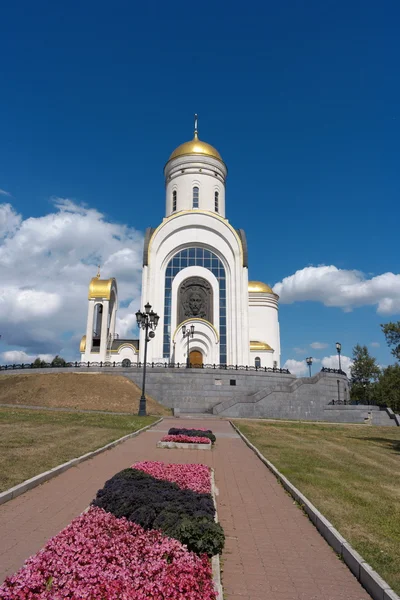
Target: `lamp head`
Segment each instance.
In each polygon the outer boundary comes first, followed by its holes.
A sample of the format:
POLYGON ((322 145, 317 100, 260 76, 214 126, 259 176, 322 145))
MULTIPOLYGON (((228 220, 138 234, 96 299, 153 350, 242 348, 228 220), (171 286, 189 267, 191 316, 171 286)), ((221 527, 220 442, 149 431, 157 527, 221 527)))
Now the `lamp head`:
POLYGON ((341 351, 341 343, 337 342, 336 343, 336 348, 338 353, 342 352, 341 351))
POLYGON ((190 327, 191 336, 193 337, 194 336, 194 332, 195 326, 192 324, 190 327))
POLYGON ((182 328, 182 333, 184 337, 186 333, 186 325, 183 325, 182 328))

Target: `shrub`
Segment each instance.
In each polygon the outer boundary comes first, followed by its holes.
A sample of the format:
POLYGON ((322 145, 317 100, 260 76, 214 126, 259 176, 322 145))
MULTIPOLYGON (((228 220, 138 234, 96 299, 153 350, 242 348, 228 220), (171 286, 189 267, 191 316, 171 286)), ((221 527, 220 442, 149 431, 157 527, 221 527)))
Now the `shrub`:
POLYGON ((146 529, 158 529, 186 544, 189 550, 196 552, 200 551, 210 556, 222 550, 224 537, 222 529, 219 524, 214 522, 215 508, 211 495, 181 488, 175 483, 159 480, 144 472, 133 468, 129 468, 122 471, 109 480, 102 489, 98 491, 96 498, 91 504, 107 511, 118 517, 124 517, 146 529))
POLYGON ((216 440, 215 436, 211 430, 194 429, 176 428, 170 428, 167 435, 184 435, 194 437, 205 437, 209 438, 212 443, 214 444, 216 440))

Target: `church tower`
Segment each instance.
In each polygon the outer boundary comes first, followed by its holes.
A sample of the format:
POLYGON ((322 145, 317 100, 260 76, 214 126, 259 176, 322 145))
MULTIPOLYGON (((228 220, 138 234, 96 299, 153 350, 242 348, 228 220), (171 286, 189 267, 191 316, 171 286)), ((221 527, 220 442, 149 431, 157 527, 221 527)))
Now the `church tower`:
MULTIPOLYGON (((212 145, 199 140, 196 115, 193 139, 180 145, 171 154, 164 168, 166 196, 165 218, 156 229, 149 228, 146 232, 143 259, 142 306, 149 302, 160 316, 160 323, 155 337, 148 346, 148 362, 161 362, 186 363, 188 356, 187 338, 182 336, 182 326, 194 326, 194 334, 190 341, 190 362, 212 365, 245 365, 256 364, 263 367, 279 366, 279 333, 277 311, 277 296, 272 292, 251 299, 253 320, 251 329, 249 322, 248 259, 246 236, 243 230, 236 230, 225 216, 225 191, 227 168, 219 152, 212 145), (260 326, 256 338, 253 325, 257 322, 260 326), (253 341, 258 343, 256 357, 253 341), (262 322, 274 324, 264 326, 262 322)), ((141 331, 139 361, 143 361, 144 335, 141 331)))

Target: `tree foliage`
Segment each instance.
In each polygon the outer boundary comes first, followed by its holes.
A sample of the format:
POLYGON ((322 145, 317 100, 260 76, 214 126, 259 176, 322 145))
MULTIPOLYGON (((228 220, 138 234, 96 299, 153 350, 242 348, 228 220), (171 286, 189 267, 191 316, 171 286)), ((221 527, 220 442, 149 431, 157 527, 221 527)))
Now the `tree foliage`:
POLYGON ((51 364, 52 367, 64 367, 66 364, 66 360, 61 357, 57 355, 56 355, 52 361, 51 364))
POLYGON ((38 357, 38 358, 34 359, 36 360, 32 363, 32 368, 41 368, 46 366, 46 362, 38 357))
POLYGON ((375 391, 377 401, 381 404, 385 404, 392 409, 396 414, 400 412, 400 364, 393 364, 384 369, 381 375, 375 391))
POLYGON ((381 328, 385 336, 388 346, 393 348, 391 350, 392 355, 396 358, 396 360, 400 361, 400 321, 396 322, 397 323, 391 322, 385 324, 381 324, 381 328))
POLYGON ((351 387, 350 396, 352 401, 362 402, 365 401, 369 401, 374 394, 375 385, 381 373, 380 369, 375 358, 370 355, 367 346, 362 346, 358 344, 353 349, 353 364, 351 368, 351 387))

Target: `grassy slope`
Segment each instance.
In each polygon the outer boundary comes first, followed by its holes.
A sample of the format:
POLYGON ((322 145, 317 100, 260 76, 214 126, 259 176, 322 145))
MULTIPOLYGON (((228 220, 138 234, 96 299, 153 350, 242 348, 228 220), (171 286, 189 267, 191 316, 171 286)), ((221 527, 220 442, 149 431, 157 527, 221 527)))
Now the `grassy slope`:
MULTIPOLYGON (((98 373, 50 373, 42 374, 29 373, 21 375, 0 375, 0 404, 29 405, 51 407, 60 407, 119 412, 128 412, 137 413, 141 391, 136 384, 123 376, 109 375, 98 373)), ((170 410, 162 406, 151 398, 147 396, 147 413, 161 416, 170 414, 170 410)))
POLYGON ((33 476, 102 446, 122 436, 135 431, 155 421, 156 417, 146 417, 75 413, 33 410, 0 408, 0 491, 7 489, 33 476))
POLYGON ((276 467, 313 502, 344 536, 398 593, 400 592, 400 427, 375 427, 351 425, 341 426, 320 424, 259 422, 235 421, 241 430, 276 467))

